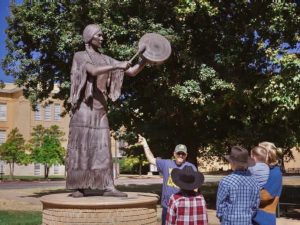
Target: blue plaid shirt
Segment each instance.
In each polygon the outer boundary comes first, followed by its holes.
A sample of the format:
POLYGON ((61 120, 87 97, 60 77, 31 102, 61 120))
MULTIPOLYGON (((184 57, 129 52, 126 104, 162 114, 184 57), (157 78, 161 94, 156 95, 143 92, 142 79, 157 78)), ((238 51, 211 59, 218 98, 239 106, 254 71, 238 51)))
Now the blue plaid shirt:
POLYGON ((218 189, 216 206, 217 208, 217 216, 220 220, 222 225, 252 225, 252 219, 258 209, 259 205, 259 186, 255 179, 251 175, 249 171, 234 171, 233 173, 225 177, 220 181, 218 189))

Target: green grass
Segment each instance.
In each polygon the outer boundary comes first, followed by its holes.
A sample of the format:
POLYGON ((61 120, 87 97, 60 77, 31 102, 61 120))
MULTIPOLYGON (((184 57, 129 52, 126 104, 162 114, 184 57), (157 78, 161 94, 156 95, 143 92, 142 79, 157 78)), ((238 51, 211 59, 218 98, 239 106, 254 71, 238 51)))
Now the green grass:
POLYGON ((40 212, 33 212, 13 211, 0 211, 0 225, 40 225, 42 222, 42 213, 40 212))

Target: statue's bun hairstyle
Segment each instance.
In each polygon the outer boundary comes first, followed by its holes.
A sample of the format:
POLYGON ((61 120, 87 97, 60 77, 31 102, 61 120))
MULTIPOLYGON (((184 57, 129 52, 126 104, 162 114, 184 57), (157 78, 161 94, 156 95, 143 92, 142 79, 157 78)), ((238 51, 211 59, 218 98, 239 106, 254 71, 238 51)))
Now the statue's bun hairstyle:
POLYGON ((83 32, 83 39, 86 44, 90 42, 95 34, 99 32, 100 30, 101 32, 101 29, 99 25, 95 24, 90 24, 86 26, 83 32))

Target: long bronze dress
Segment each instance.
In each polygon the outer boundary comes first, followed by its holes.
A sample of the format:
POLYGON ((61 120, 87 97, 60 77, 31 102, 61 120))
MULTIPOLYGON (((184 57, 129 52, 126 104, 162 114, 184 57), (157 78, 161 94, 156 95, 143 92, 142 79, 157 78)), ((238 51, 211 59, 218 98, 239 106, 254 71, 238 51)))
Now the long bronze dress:
POLYGON ((88 74, 85 67, 86 63, 90 63, 96 66, 102 66, 116 64, 118 61, 97 52, 92 52, 87 50, 75 53, 71 73, 71 94, 70 98, 72 106, 72 114, 69 127, 69 132, 67 160, 67 179, 66 183, 67 189, 95 189, 104 190, 105 188, 113 186, 113 167, 110 146, 110 133, 107 115, 107 100, 108 96, 114 102, 120 95, 124 74, 123 70, 116 70, 97 76, 92 76, 88 74))

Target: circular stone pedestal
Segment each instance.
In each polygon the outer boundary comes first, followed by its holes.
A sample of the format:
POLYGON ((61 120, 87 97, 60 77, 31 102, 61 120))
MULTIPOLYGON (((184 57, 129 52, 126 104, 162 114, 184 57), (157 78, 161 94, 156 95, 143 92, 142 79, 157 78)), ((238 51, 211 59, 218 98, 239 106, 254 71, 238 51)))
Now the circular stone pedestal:
POLYGON ((69 196, 69 193, 56 194, 44 196, 40 199, 43 205, 43 219, 42 224, 45 225, 120 225, 143 225, 141 224, 157 225, 157 211, 156 206, 158 199, 157 195, 148 193, 128 192, 128 197, 124 198, 116 197, 90 196, 81 198, 74 198, 69 196))

